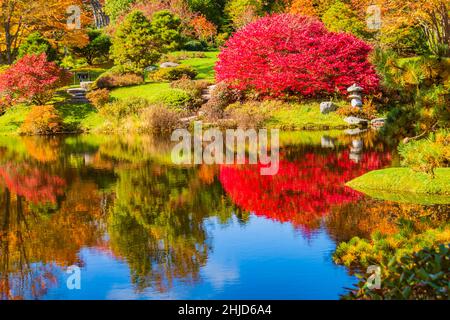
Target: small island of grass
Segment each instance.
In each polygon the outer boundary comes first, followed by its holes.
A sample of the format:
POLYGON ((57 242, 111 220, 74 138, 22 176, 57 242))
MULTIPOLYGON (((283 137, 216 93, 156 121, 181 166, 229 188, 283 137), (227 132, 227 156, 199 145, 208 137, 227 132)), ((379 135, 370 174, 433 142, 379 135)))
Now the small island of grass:
POLYGON ((417 172, 409 168, 390 168, 387 169, 372 171, 347 183, 351 188, 375 197, 388 198, 399 200, 402 198, 412 198, 409 196, 420 197, 427 197, 431 196, 440 198, 438 202, 450 203, 450 193, 448 187, 450 184, 450 168, 439 168, 435 170, 435 177, 433 178, 423 172, 417 172))

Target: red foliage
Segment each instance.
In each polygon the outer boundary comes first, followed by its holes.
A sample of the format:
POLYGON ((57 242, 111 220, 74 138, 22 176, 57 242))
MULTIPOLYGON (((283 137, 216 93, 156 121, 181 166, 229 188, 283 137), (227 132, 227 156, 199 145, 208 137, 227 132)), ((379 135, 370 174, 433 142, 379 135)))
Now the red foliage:
POLYGON ((37 104, 44 104, 49 101, 52 97, 55 89, 61 86, 70 78, 70 74, 57 66, 54 62, 48 62, 45 53, 38 55, 27 55, 22 58, 0 75, 0 96, 3 95, 9 104, 23 102, 29 102, 37 104))
POLYGON ((379 80, 374 67, 367 59, 372 48, 365 42, 349 34, 329 32, 321 22, 311 17, 287 14, 276 14, 262 18, 238 31, 227 41, 216 66, 217 80, 224 81, 233 87, 242 90, 252 89, 261 94, 277 97, 293 94, 298 94, 309 97, 331 94, 337 91, 343 94, 347 87, 356 82, 364 87, 366 94, 375 91, 379 85, 379 80))
POLYGON ((345 183, 369 171, 389 165, 390 159, 389 153, 366 152, 363 156, 360 164, 350 161, 348 150, 341 153, 318 154, 314 153, 308 153, 304 155, 302 160, 291 162, 281 157, 278 175, 271 176, 261 176, 260 171, 261 165, 247 165, 243 166, 231 165, 221 166, 219 178, 224 189, 233 201, 237 205, 243 210, 281 222, 289 222, 298 227, 302 227, 308 230, 314 225, 320 225, 320 219, 329 213, 333 206, 354 202, 360 199, 363 195, 345 186, 345 183))
POLYGON ((57 176, 52 175, 42 171, 35 167, 25 164, 19 166, 7 164, 7 165, 0 167, 0 185, 3 185, 16 195, 23 196, 26 200, 36 204, 55 204, 57 199, 55 198, 64 194, 65 180, 57 176))

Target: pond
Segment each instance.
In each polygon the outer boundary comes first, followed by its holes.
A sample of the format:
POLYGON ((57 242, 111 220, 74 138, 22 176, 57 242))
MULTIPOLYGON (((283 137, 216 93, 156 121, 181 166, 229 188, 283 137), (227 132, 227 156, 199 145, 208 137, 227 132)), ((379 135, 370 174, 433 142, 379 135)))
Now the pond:
MULTIPOLYGON (((389 229, 393 223, 383 215, 390 211, 422 210, 425 206, 376 200, 345 187, 346 182, 371 170, 396 165, 397 157, 373 132, 356 135, 336 131, 281 133, 280 170, 276 176, 261 176, 257 165, 217 165, 179 166, 171 163, 171 143, 165 139, 148 136, 119 136, 91 135, 48 137, 0 137, 0 299, 337 299, 358 280, 350 271, 333 263, 332 256, 337 244, 355 236, 368 237, 376 229, 389 229), (69 266, 79 266, 81 289, 69 287, 69 266)), ((433 210, 436 206, 430 205, 426 209, 433 210)))

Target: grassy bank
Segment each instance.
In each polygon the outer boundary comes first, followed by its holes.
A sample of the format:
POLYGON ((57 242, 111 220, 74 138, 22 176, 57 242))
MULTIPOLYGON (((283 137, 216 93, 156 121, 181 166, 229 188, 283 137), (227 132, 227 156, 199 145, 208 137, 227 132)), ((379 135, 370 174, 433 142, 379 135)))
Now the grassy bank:
MULTIPOLYGON (((55 107, 63 120, 64 127, 66 132, 84 132, 92 130, 101 126, 105 121, 95 108, 89 104, 80 104, 56 103, 55 107)), ((16 135, 20 127, 30 111, 32 107, 24 105, 18 105, 10 108, 4 115, 0 117, 0 135, 16 135)))
MULTIPOLYGON (((264 126, 270 128, 277 128, 288 131, 303 130, 335 130, 350 128, 337 113, 321 114, 319 109, 320 101, 313 102, 286 103, 281 107, 264 109, 258 107, 266 119, 264 126)), ((66 131, 94 131, 102 126, 105 120, 90 104, 73 104, 66 102, 67 96, 64 92, 66 88, 61 88, 61 90, 49 104, 53 104, 62 117, 64 125, 66 131)), ((111 98, 119 100, 125 100, 131 98, 144 98, 152 104, 164 103, 167 96, 180 94, 181 89, 172 89, 169 82, 153 82, 149 81, 141 85, 118 88, 111 91, 111 98)), ((193 58, 181 58, 186 56, 187 52, 175 52, 174 56, 180 55, 181 64, 191 66, 196 69, 198 73, 197 80, 207 80, 213 83, 215 74, 214 68, 219 52, 205 52, 193 58)), ((15 135, 31 109, 30 106, 18 105, 9 109, 0 119, 0 135, 15 135)), ((73 72, 88 72, 94 79, 103 72, 107 70, 108 66, 103 65, 78 69, 73 72)))
POLYGON ((277 128, 285 130, 318 130, 341 129, 345 129, 351 127, 340 116, 335 113, 321 114, 319 108, 320 102, 315 103, 296 103, 290 104, 270 112, 270 117, 265 124, 270 128, 277 128))
MULTIPOLYGON (((117 99, 125 99, 129 97, 138 97, 147 99, 152 103, 156 103, 161 102, 163 97, 171 92, 178 91, 180 90, 171 88, 169 82, 148 82, 148 83, 138 86, 119 88, 112 91, 111 96, 117 99)), ((198 73, 196 80, 211 80, 213 83, 215 75, 214 68, 219 52, 205 52, 205 58, 192 58, 180 61, 182 65, 189 65, 196 69, 198 73)), ((174 56, 184 54, 181 52, 177 52, 174 56)))
POLYGON ((435 170, 436 176, 433 180, 428 174, 420 172, 416 172, 409 168, 390 168, 388 169, 378 170, 370 172, 347 183, 348 186, 356 190, 366 193, 373 193, 375 191, 387 192, 394 196, 400 197, 404 193, 406 198, 410 198, 411 194, 428 195, 439 195, 446 196, 448 203, 450 194, 450 168, 440 168, 435 170))

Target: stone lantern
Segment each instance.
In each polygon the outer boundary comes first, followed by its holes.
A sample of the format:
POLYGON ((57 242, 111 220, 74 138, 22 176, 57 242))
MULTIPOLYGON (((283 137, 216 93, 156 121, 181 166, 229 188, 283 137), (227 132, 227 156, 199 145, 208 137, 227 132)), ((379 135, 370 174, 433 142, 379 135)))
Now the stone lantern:
POLYGON ((358 84, 354 84, 346 90, 350 93, 349 97, 351 99, 351 103, 352 107, 355 107, 362 108, 363 104, 362 103, 362 94, 363 88, 357 85, 358 84))

